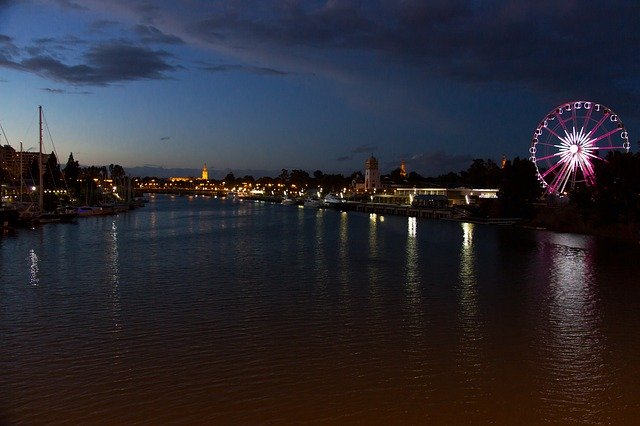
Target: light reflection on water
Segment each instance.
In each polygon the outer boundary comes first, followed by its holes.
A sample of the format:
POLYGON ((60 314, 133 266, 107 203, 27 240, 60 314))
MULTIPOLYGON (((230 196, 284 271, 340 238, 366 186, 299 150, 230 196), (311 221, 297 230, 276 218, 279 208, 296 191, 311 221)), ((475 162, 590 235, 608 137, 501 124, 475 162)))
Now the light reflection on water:
POLYGON ((414 217, 408 217, 408 229, 406 241, 406 276, 405 280, 406 284, 406 296, 405 300, 410 314, 411 326, 412 334, 419 338, 422 334, 424 325, 422 320, 421 311, 422 298, 421 293, 422 278, 420 272, 420 256, 417 235, 417 219, 414 217))
MULTIPOLYGON (((570 394, 573 403, 584 408, 589 407, 597 407, 600 400, 606 397, 606 392, 611 383, 611 378, 607 375, 603 353, 606 349, 606 342, 602 335, 602 312, 591 251, 595 249, 589 237, 565 235, 553 235, 544 246, 545 256, 548 261, 549 270, 547 319, 543 326, 543 354, 540 366, 545 370, 542 376, 551 378, 542 383, 542 397, 547 403, 543 409, 549 420, 555 417, 562 407, 563 398, 570 394)), ((565 412, 564 419, 568 422, 581 422, 610 421, 595 409, 589 410, 584 409, 565 412)))
POLYGON ((114 332, 120 332, 122 325, 120 318, 120 299, 119 288, 120 284, 119 269, 118 233, 118 230, 116 220, 112 220, 111 228, 106 239, 105 250, 106 248, 106 264, 109 265, 110 280, 109 284, 111 291, 112 314, 113 316, 114 332))
POLYGON ((457 362, 464 399, 470 410, 479 411, 478 402, 482 397, 482 376, 481 371, 484 361, 482 352, 484 325, 479 315, 478 296, 476 269, 476 261, 474 241, 475 223, 462 223, 462 240, 460 248, 459 286, 458 307, 458 326, 460 330, 458 334, 457 362))
POLYGON ((39 283, 39 279, 38 274, 39 270, 38 261, 38 257, 34 250, 30 249, 28 257, 29 265, 29 283, 33 286, 37 286, 39 283))
MULTIPOLYGON (((545 422, 630 423, 640 412, 636 389, 637 365, 640 290, 634 284, 640 265, 607 256, 608 246, 588 238, 452 222, 325 211, 225 200, 156 197, 147 207, 124 215, 82 220, 75 226, 52 225, 0 240, 2 267, 0 278, 0 420, 5 423, 198 423, 219 424, 290 423, 498 423, 545 422)), ((637 258, 640 250, 631 248, 626 255, 637 258)))

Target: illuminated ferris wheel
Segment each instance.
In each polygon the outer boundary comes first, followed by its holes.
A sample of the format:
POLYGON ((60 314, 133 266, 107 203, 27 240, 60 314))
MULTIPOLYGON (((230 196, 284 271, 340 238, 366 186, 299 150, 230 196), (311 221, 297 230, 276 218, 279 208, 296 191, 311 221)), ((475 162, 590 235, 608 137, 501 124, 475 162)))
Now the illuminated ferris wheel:
POLYGON ((561 194, 579 184, 593 185, 595 181, 594 162, 603 161, 609 151, 621 150, 628 151, 630 146, 628 135, 620 118, 609 108, 597 103, 586 101, 575 101, 558 106, 545 117, 535 130, 530 148, 530 160, 535 164, 539 179, 549 194, 561 194))

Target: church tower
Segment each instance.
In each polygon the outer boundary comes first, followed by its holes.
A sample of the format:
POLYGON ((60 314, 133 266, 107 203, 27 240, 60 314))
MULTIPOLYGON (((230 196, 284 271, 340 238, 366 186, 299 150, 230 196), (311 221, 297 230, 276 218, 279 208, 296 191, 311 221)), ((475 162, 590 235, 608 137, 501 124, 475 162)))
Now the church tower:
POLYGON ((401 161, 400 170, 400 176, 403 178, 405 178, 407 174, 406 171, 406 165, 404 160, 401 161))
POLYGON ((204 180, 208 180, 208 171, 206 163, 205 162, 203 169, 202 168, 201 179, 204 180))
POLYGON ((381 184, 380 175, 378 167, 378 161, 375 157, 371 156, 366 160, 365 165, 365 181, 364 188, 367 192, 376 190, 381 188, 381 184))

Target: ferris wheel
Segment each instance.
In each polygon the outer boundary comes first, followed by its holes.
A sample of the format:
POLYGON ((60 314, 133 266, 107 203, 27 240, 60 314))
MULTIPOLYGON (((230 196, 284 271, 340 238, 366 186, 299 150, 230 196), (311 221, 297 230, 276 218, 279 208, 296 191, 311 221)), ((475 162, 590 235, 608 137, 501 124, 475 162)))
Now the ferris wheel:
POLYGON ((593 185, 595 181, 594 162, 603 161, 609 151, 622 150, 628 152, 630 145, 627 132, 620 118, 609 108, 597 103, 586 101, 575 101, 560 105, 548 113, 535 130, 529 152, 531 161, 535 164, 540 182, 549 194, 561 194, 579 184, 593 185))

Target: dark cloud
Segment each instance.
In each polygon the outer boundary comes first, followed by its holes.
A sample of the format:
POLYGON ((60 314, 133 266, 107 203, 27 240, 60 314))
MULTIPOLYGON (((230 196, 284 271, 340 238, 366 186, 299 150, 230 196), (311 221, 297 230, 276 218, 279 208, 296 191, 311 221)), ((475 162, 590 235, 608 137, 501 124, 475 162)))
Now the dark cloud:
POLYGON ((372 153, 378 149, 377 145, 368 144, 364 144, 357 147, 352 150, 351 152, 355 154, 358 153, 372 153))
POLYGON ((352 160, 352 157, 350 156, 341 156, 336 159, 337 162, 342 162, 352 160))
POLYGON ((146 43, 165 44, 169 44, 173 45, 184 44, 183 40, 177 36, 165 34, 155 27, 150 25, 139 25, 134 28, 134 32, 140 37, 142 42, 146 43))
POLYGON ((154 4, 151 2, 133 2, 130 6, 132 10, 140 15, 143 22, 147 23, 151 23, 155 21, 161 10, 158 4, 154 4))
POLYGON ((49 88, 41 88, 41 90, 52 94, 62 94, 83 95, 88 95, 92 94, 92 92, 84 91, 70 91, 65 89, 49 88))
POLYGON ((26 53, 31 56, 49 56, 62 60, 65 54, 72 51, 79 46, 86 45, 87 42, 75 36, 70 35, 62 38, 52 38, 54 37, 32 39, 33 44, 25 48, 26 53))
POLYGON ((528 0, 473 2, 466 0, 435 0, 427 2, 420 0, 382 0, 378 2, 352 0, 348 1, 310 2, 287 1, 265 4, 261 2, 236 3, 226 8, 221 8, 192 26, 193 35, 210 43, 242 50, 259 49, 275 45, 285 52, 293 46, 321 52, 347 50, 386 55, 396 63, 409 64, 424 72, 424 76, 435 76, 475 84, 497 83, 518 85, 536 92, 552 93, 556 96, 588 96, 600 99, 611 99, 631 105, 640 101, 640 62, 636 49, 640 42, 640 2, 621 0, 605 2, 589 2, 541 0, 534 2, 528 0))
POLYGON ((88 10, 87 8, 77 3, 70 0, 56 0, 56 3, 63 9, 67 10, 84 11, 88 10))
POLYGON ((12 4, 16 2, 13 0, 0 0, 0 13, 5 9, 12 5, 12 4))
POLYGON ((273 75, 278 76, 287 75, 290 73, 283 71, 266 67, 262 67, 239 65, 224 64, 222 65, 210 65, 202 67, 200 69, 210 72, 244 72, 257 74, 264 75, 273 75))
POLYGON ((19 51, 17 47, 13 42, 13 38, 5 35, 0 34, 0 62, 3 57, 8 58, 12 57, 18 54, 19 51))
MULTIPOLYGON (((416 154, 406 161, 406 165, 407 171, 416 171, 425 176, 435 176, 453 171, 466 170, 473 160, 473 157, 468 155, 452 154, 445 153, 444 151, 433 151, 435 152, 416 154)), ((395 168, 401 162, 399 161, 393 164, 395 168)))
POLYGON ((161 141, 165 141, 170 140, 170 136, 165 136, 160 138, 161 141))
POLYGON ((101 31, 106 29, 109 28, 118 26, 120 24, 117 22, 112 20, 100 19, 102 20, 97 20, 91 23, 89 28, 91 32, 101 31))
POLYGON ((165 60, 171 55, 166 52, 151 50, 146 48, 120 43, 110 43, 95 46, 84 54, 85 63, 74 65, 66 64, 61 60, 48 55, 36 55, 18 62, 7 61, 3 62, 0 55, 0 66, 13 68, 31 72, 52 80, 81 85, 106 85, 118 82, 146 79, 162 79, 167 78, 165 73, 177 69, 165 60))

